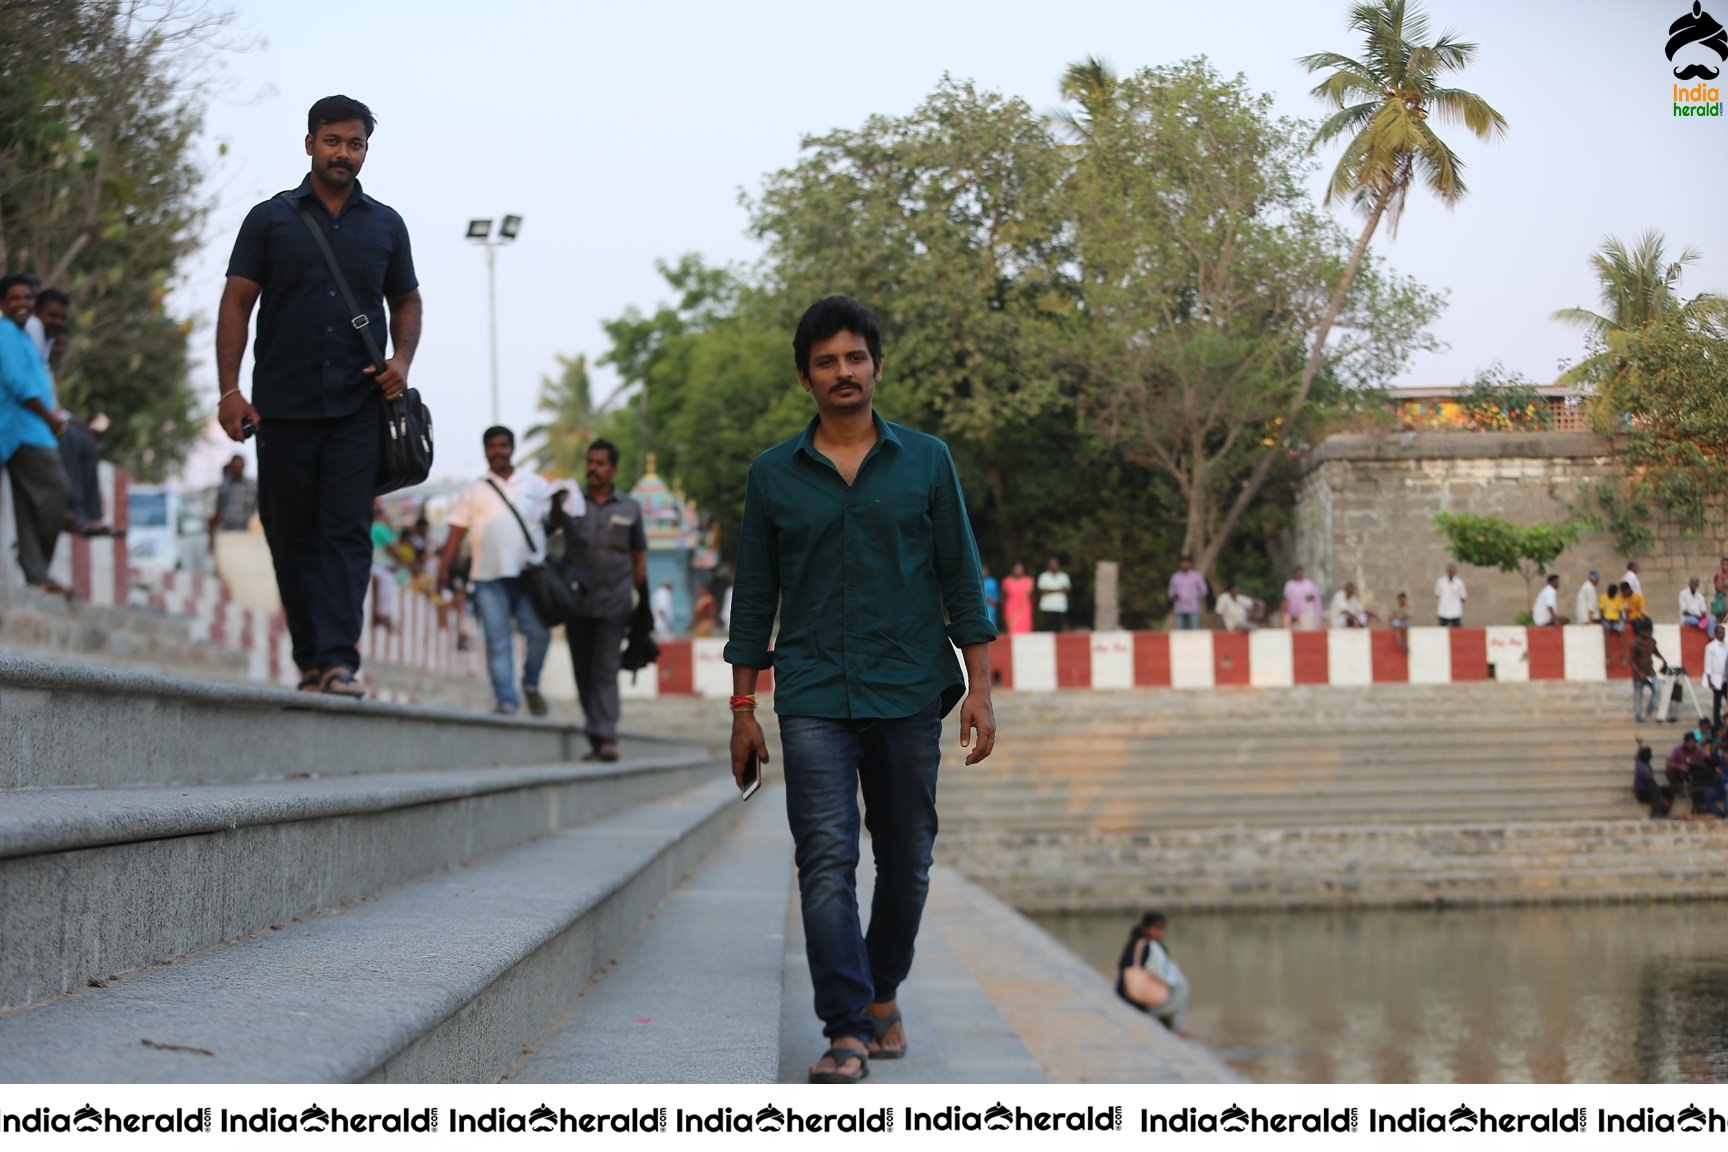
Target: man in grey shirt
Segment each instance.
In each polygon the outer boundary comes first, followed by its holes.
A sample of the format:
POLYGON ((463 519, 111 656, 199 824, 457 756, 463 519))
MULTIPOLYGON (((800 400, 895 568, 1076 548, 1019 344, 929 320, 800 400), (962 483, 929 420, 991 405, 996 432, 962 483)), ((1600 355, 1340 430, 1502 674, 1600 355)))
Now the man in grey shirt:
POLYGON ((632 590, 647 597, 646 539, 640 507, 633 498, 614 489, 619 456, 616 446, 605 440, 594 440, 586 456, 586 504, 582 515, 570 516, 564 512, 561 492, 554 495, 553 525, 564 533, 566 557, 583 573, 584 582, 574 615, 565 623, 572 664, 591 749, 583 760, 612 762, 618 759, 617 728, 620 711, 618 680, 623 644, 633 607, 632 590))

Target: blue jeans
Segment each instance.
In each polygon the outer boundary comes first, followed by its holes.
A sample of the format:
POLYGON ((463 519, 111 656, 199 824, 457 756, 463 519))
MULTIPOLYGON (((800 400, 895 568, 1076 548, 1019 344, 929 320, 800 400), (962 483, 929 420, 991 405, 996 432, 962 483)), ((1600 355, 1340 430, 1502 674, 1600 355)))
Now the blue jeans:
POLYGON ((1655 677, 1645 678, 1635 677, 1633 681, 1634 695, 1634 711, 1635 719, 1640 721, 1653 716, 1657 706, 1658 681, 1655 677), (1649 695, 1648 708, 1640 707, 1646 690, 1649 695))
POLYGON ((940 701, 906 718, 872 721, 780 716, 788 819, 794 839, 807 952, 817 1013, 830 1040, 849 1035, 869 1043, 874 1033, 865 1006, 892 1000, 909 972, 926 895, 937 822, 935 799, 941 735, 940 701), (861 930, 856 893, 856 870, 860 858, 858 793, 862 790, 865 806, 864 823, 871 835, 876 877, 868 934, 861 930))
POLYGON ((1199 626, 1199 613, 1175 612, 1176 628, 1179 630, 1197 630, 1199 626))
POLYGON ((550 641, 550 633, 535 613, 516 577, 476 581, 474 600, 483 631, 489 672, 496 701, 513 709, 520 706, 513 665, 511 623, 513 619, 528 642, 522 677, 523 689, 536 692, 550 641))

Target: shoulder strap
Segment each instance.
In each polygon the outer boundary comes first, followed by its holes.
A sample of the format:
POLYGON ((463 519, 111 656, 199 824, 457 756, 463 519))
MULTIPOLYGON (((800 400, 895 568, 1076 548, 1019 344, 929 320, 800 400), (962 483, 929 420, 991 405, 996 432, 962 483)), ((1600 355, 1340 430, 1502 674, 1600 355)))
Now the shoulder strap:
POLYGON ((346 277, 336 259, 324 231, 303 199, 297 200, 287 191, 278 194, 292 206, 313 236, 350 314, 350 325, 357 331, 375 367, 380 371, 384 370, 386 362, 379 345, 369 330, 369 318, 360 307, 346 277))
POLYGON ((520 527, 532 553, 538 553, 539 551, 525 522, 508 497, 500 487, 488 476, 485 481, 505 504, 520 527))

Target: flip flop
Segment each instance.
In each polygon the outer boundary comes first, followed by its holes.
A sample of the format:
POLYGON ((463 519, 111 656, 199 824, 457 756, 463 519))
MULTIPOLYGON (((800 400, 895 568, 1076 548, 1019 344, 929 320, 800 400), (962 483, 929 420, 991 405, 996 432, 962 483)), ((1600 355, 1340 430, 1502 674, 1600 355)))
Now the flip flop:
POLYGON ((365 688, 359 684, 352 669, 342 666, 336 666, 326 671, 321 680, 321 693, 353 699, 363 699, 366 694, 365 688))
POLYGON ((303 672, 296 691, 305 692, 320 692, 322 685, 322 672, 316 669, 303 672))
MULTIPOLYGON (((884 1017, 870 1016, 874 1035, 874 1042, 880 1046, 887 1031, 902 1020, 900 1012, 897 1008, 884 1017)), ((907 1053, 907 1047, 896 1050, 880 1049, 870 1054, 870 1059, 891 1060, 904 1058, 907 1053)))
POLYGON ((809 1075, 809 1082, 813 1084, 856 1084, 868 1077, 869 1056, 864 1050, 847 1047, 832 1047, 823 1053, 823 1058, 834 1059, 836 1071, 820 1073, 812 1071, 809 1075), (838 1070, 850 1059, 856 1059, 861 1063, 857 1073, 847 1074, 838 1070))

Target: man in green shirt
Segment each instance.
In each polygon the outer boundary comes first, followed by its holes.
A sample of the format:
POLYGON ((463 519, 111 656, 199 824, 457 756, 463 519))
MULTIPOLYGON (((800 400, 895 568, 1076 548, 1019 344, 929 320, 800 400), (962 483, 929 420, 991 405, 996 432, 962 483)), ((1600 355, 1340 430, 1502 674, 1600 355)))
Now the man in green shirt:
POLYGON ((767 747, 754 710, 759 670, 773 666, 791 824, 815 1006, 832 1046, 809 1071, 812 1083, 852 1083, 868 1075, 868 1058, 892 1059, 907 1051, 895 997, 910 968, 927 888, 937 823, 935 797, 942 719, 961 698, 960 743, 971 765, 990 755, 996 737, 986 647, 996 635, 984 602, 981 566, 952 457, 943 441, 877 417, 872 400, 883 369, 880 331, 870 311, 846 297, 829 297, 805 312, 792 342, 799 378, 818 410, 805 431, 758 456, 749 470, 726 659, 734 667, 732 766, 741 786, 749 756, 767 761, 767 747), (877 869, 868 934, 861 930, 854 880, 859 857, 860 790, 877 869), (772 653, 768 643, 777 612, 780 624, 772 653), (954 647, 966 662, 963 680, 954 647))

